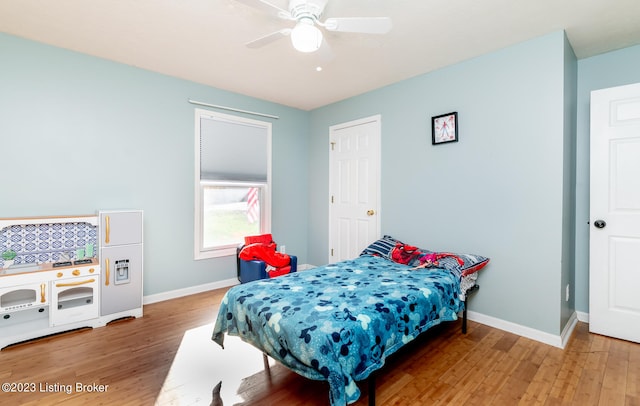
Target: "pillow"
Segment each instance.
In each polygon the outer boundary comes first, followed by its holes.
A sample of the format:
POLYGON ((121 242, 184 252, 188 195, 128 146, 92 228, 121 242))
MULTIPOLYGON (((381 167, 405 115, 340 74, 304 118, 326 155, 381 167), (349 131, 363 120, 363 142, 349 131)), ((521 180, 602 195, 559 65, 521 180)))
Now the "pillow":
POLYGON ((387 259, 391 259, 391 252, 395 247, 397 243, 402 243, 389 235, 384 235, 382 238, 377 240, 372 243, 361 252, 360 256, 365 255, 370 255, 379 256, 387 259))
MULTIPOLYGON (((438 267, 443 268, 456 273, 461 277, 469 275, 478 271, 487 265, 490 259, 486 257, 474 254, 463 254, 447 252, 440 253, 418 248, 424 254, 434 254, 438 256, 438 267)), ((379 256, 393 261, 391 253, 398 243, 404 245, 404 243, 388 235, 384 235, 381 239, 377 240, 364 249, 360 255, 370 255, 379 256)), ((411 261, 409 265, 417 265, 415 261, 411 261)))
POLYGON ((463 277, 478 271, 487 265, 490 260, 489 258, 482 256, 473 254, 447 253, 448 254, 454 254, 451 256, 445 256, 438 259, 438 267, 447 269, 453 271, 460 272, 463 277), (463 260, 461 265, 459 260, 463 260))

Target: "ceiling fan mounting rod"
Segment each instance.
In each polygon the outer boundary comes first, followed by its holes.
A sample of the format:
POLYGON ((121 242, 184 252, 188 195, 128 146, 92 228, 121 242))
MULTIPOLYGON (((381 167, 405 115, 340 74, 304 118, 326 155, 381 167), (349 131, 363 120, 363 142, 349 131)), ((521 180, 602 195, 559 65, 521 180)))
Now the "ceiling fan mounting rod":
POLYGON ((289 11, 292 18, 299 21, 302 19, 311 19, 314 23, 318 23, 321 15, 324 10, 327 0, 291 0, 289 4, 289 11))

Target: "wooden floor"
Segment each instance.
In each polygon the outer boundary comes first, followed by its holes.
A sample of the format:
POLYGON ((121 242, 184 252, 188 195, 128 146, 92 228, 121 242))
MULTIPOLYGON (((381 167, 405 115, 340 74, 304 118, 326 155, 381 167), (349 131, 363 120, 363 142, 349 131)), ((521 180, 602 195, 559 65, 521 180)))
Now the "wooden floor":
MULTIPOLYGON (((224 350, 209 340, 218 305, 225 290, 221 289, 146 306, 144 318, 114 323, 106 327, 76 332, 6 348, 0 352, 0 382, 22 392, 0 392, 0 404, 5 405, 185 405, 328 405, 328 387, 326 383, 308 380, 271 361, 269 372, 264 370, 260 353, 238 339, 227 337, 224 350), (212 399, 212 390, 221 381, 220 399, 212 399)), ((384 405, 602 405, 640 405, 640 345, 590 334, 586 324, 579 323, 566 349, 562 350, 470 321, 468 334, 461 335, 459 321, 433 328, 389 359, 377 379, 377 405, 384 405)), ((354 405, 367 406, 367 384, 361 383, 362 396, 354 405)))

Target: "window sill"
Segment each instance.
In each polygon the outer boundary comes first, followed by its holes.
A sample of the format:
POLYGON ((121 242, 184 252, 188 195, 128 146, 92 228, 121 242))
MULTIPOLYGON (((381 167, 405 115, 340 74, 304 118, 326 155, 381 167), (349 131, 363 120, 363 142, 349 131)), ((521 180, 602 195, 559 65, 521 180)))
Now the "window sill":
POLYGON ((209 250, 197 251, 194 254, 194 259, 197 260, 209 259, 214 258, 230 256, 235 256, 237 252, 237 247, 224 247, 226 248, 213 249, 209 250))

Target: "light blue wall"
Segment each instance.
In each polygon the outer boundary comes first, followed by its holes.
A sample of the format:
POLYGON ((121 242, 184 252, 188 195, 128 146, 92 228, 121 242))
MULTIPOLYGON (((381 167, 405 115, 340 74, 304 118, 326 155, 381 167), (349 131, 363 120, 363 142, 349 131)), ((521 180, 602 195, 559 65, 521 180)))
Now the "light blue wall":
POLYGON ((274 199, 273 230, 279 242, 300 256, 301 262, 320 264, 327 262, 328 126, 376 114, 383 114, 382 231, 432 249, 474 252, 491 256, 492 262, 481 274, 482 293, 473 298, 472 310, 556 334, 573 308, 588 313, 589 91, 640 81, 640 45, 575 62, 562 32, 557 32, 313 111, 310 113, 6 35, 0 33, 0 151, 2 155, 0 217, 84 214, 103 208, 140 208, 145 210, 146 266, 145 294, 152 294, 235 277, 233 258, 198 261, 192 260, 193 188, 193 106, 185 102, 189 98, 282 116, 274 122, 274 199), (430 116, 456 110, 460 116, 460 143, 430 146, 430 116), (575 284, 570 303, 563 302, 566 283, 575 284), (567 232, 569 221, 575 221, 574 236, 567 232), (575 256, 567 247, 575 238, 575 256), (570 213, 572 198, 575 202, 575 217, 570 213), (571 109, 576 109, 574 123, 570 123, 571 109), (571 139, 573 124, 578 139, 571 139), (575 190, 566 187, 575 181, 575 190))
POLYGON ((194 158, 194 107, 186 101, 192 99, 281 116, 273 125, 273 232, 277 239, 305 261, 307 245, 307 168, 309 113, 132 67, 6 35, 0 34, 0 181, 1 186, 0 217, 93 214, 99 209, 137 208, 145 211, 145 295, 153 294, 236 277, 235 259, 231 257, 197 261, 193 260, 194 158))
POLYGON ((578 82, 577 99, 578 103, 577 118, 577 145, 576 149, 577 161, 576 198, 577 196, 576 213, 576 310, 589 313, 589 224, 589 186, 590 122, 590 92, 594 90, 635 83, 640 83, 640 46, 635 46, 578 61, 578 82))
POLYGON ((328 126, 376 114, 382 115, 382 232, 427 249, 476 253, 491 256, 492 262, 480 273, 481 292, 472 299, 471 310, 554 334, 561 333, 561 278, 569 279, 570 270, 562 267, 564 240, 571 231, 564 221, 567 167, 564 144, 571 131, 565 127, 567 106, 573 98, 565 93, 565 75, 575 74, 575 68, 566 67, 567 52, 564 32, 556 32, 539 38, 315 110, 311 114, 310 166, 310 236, 309 257, 313 263, 325 263, 327 259, 328 126), (433 147, 430 143, 431 116, 458 110, 460 142, 433 147))

